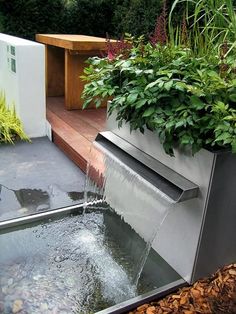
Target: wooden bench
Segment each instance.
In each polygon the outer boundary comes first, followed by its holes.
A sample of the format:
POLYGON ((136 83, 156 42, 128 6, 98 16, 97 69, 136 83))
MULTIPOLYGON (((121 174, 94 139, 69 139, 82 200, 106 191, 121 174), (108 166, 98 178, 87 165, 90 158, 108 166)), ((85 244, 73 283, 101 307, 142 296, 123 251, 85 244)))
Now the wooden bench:
POLYGON ((77 109, 81 109, 83 104, 83 99, 81 99, 81 95, 84 85, 84 83, 80 77, 83 73, 84 67, 86 66, 85 61, 91 56, 101 56, 101 52, 106 50, 106 42, 104 38, 80 35, 70 35, 48 34, 37 34, 36 39, 37 41, 46 45, 46 92, 47 96, 65 96, 65 106, 67 110, 77 109))

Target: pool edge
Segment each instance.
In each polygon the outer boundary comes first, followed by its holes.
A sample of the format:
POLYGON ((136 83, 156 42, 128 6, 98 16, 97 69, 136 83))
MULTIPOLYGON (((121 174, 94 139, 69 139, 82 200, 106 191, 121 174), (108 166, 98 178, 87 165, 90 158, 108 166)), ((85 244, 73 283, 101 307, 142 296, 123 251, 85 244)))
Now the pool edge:
POLYGON ((143 304, 156 300, 160 299, 171 293, 176 291, 179 288, 181 288, 189 284, 183 279, 180 279, 175 281, 160 288, 150 291, 146 293, 133 298, 108 308, 95 313, 96 314, 120 314, 125 313, 143 304))

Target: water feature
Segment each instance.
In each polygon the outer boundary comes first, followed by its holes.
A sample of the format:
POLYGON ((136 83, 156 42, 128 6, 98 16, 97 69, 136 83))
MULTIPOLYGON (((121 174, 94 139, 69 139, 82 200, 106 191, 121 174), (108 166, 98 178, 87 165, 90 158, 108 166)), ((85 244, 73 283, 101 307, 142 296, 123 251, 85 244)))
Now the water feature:
POLYGON ((140 255, 137 255, 132 271, 130 281, 136 286, 149 253, 154 240, 165 219, 175 203, 171 198, 166 195, 119 159, 108 151, 95 144, 91 146, 90 159, 88 164, 85 188, 85 202, 100 202, 103 206, 107 206, 107 210, 113 210, 143 238, 143 247, 140 255), (97 164, 97 156, 99 157, 101 163, 97 164))
MULTIPOLYGON (((143 240, 114 212, 96 208, 87 208, 87 213, 82 216, 82 212, 55 220, 44 221, 40 223, 32 223, 24 226, 12 228, 1 232, 0 239, 0 312, 5 314, 12 313, 17 307, 25 313, 68 313, 69 308, 71 313, 92 313, 140 294, 151 290, 163 282, 158 279, 154 280, 155 275, 150 274, 141 279, 137 288, 129 280, 135 258, 130 249, 130 243, 135 247, 136 254, 140 254, 143 240), (127 237, 132 242, 124 243, 127 237)), ((164 264, 164 268, 168 269, 169 276, 165 278, 164 282, 178 277, 172 269, 164 264)), ((161 267, 159 275, 163 272, 161 267)))
MULTIPOLYGON (((71 313, 86 314, 95 312, 129 299, 178 279, 177 273, 151 249, 152 243, 166 217, 174 204, 172 200, 129 167, 114 156, 92 147, 85 190, 85 206, 78 208, 77 213, 65 217, 28 223, 24 225, 3 229, 0 234, 0 312, 7 314, 20 312, 25 313, 38 313, 59 314, 68 313, 69 308, 71 313), (153 260, 154 267, 149 267, 153 260)), ((59 193, 51 193, 51 198, 59 193)))

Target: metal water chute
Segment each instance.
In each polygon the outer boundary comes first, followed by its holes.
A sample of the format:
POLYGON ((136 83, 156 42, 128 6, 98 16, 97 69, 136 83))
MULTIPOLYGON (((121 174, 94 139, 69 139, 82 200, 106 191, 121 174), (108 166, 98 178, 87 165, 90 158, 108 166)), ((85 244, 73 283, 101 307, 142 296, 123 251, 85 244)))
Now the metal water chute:
MULTIPOLYGON (((194 156, 184 154, 177 150, 175 152, 175 157, 170 157, 164 152, 157 135, 147 129, 144 135, 137 131, 130 132, 129 124, 124 125, 119 130, 114 113, 108 119, 108 130, 98 134, 94 143, 104 151, 116 157, 165 194, 175 202, 174 210, 167 216, 152 245, 153 249, 189 283, 214 272, 220 267, 236 260, 235 234, 236 226, 236 195, 235 191, 236 181, 236 156, 229 152, 213 152, 203 149, 194 156)), ((120 196, 122 199, 122 191, 120 196)))

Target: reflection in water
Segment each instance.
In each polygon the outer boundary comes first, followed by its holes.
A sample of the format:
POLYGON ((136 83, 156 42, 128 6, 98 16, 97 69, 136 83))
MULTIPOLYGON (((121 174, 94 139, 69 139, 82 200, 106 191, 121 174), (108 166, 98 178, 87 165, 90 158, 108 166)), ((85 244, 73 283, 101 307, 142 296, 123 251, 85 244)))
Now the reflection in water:
POLYGON ((61 207, 68 206, 82 202, 83 198, 83 193, 81 192, 72 191, 68 192, 63 190, 57 185, 49 185, 47 192, 41 189, 37 189, 25 188, 15 190, 4 185, 0 183, 0 220, 3 220, 21 216, 43 211, 47 210, 61 207))

